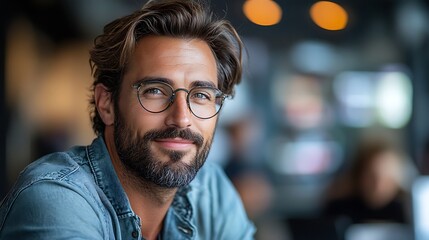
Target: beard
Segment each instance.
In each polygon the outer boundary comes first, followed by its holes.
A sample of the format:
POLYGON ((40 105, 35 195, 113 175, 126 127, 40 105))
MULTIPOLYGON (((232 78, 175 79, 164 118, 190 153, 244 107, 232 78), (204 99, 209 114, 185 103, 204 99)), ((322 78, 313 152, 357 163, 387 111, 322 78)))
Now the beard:
POLYGON ((135 130, 130 129, 125 123, 119 114, 116 115, 114 130, 114 139, 119 158, 127 170, 138 179, 144 182, 148 181, 165 188, 174 188, 186 186, 193 180, 199 170, 203 165, 208 155, 213 137, 205 143, 203 137, 199 134, 193 132, 189 129, 168 128, 163 130, 153 130, 145 133, 143 137, 133 137, 135 130), (181 161, 187 152, 170 150, 162 150, 161 152, 169 157, 169 161, 162 161, 156 158, 155 153, 150 149, 150 145, 153 140, 164 138, 180 138, 193 141, 197 148, 196 153, 192 160, 189 164, 181 161))

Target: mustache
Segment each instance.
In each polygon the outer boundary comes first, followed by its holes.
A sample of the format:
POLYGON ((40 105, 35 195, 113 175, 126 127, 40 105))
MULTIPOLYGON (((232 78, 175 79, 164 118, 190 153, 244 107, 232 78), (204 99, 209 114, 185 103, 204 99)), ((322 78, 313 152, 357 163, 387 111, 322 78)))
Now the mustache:
POLYGON ((204 138, 199 134, 194 132, 189 129, 183 129, 183 130, 175 128, 166 128, 168 129, 158 130, 153 130, 146 133, 143 137, 144 141, 148 141, 156 139, 171 138, 180 138, 194 142, 198 147, 202 146, 204 142, 204 138))

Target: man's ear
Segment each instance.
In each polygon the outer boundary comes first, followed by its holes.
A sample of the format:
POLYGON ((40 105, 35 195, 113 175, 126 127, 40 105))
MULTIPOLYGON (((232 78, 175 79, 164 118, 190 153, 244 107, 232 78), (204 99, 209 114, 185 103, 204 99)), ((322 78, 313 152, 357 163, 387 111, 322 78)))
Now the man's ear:
POLYGON ((114 103, 112 97, 112 95, 108 90, 103 84, 97 84, 94 89, 95 103, 96 108, 102 120, 106 126, 112 125, 114 122, 115 117, 114 110, 114 103))

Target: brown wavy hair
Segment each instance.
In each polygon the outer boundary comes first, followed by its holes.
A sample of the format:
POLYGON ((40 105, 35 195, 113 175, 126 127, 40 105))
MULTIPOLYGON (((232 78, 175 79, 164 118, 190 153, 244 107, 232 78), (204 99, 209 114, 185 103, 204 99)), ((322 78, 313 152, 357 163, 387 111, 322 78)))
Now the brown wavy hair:
POLYGON ((160 36, 167 36, 186 39, 199 39, 205 41, 211 49, 217 62, 217 72, 219 89, 226 94, 233 95, 233 87, 240 82, 242 71, 242 56, 243 44, 235 29, 228 20, 216 18, 210 10, 206 2, 195 0, 152 0, 145 4, 143 8, 127 16, 118 19, 106 25, 102 34, 95 38, 93 48, 90 52, 90 64, 94 81, 92 87, 92 96, 90 100, 90 113, 94 132, 99 135, 104 132, 105 126, 95 106, 94 89, 97 84, 103 84, 112 95, 112 101, 117 103, 119 96, 123 73, 128 61, 134 50, 139 39, 149 35, 160 36))

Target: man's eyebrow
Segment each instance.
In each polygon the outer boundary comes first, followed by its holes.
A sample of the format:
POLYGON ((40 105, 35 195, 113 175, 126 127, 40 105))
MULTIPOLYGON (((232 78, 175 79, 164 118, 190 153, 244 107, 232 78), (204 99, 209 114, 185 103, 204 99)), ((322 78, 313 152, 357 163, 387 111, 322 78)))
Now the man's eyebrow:
POLYGON ((162 77, 144 77, 144 78, 137 81, 136 83, 139 84, 146 83, 157 82, 161 82, 171 85, 173 84, 173 81, 170 79, 162 77))
POLYGON ((194 80, 191 84, 191 87, 208 87, 217 88, 215 84, 211 81, 199 80, 195 81, 194 80))
MULTIPOLYGON (((136 84, 142 84, 154 82, 161 82, 171 85, 169 86, 174 86, 174 81, 168 78, 160 77, 144 77, 144 78, 137 81, 136 84)), ((217 88, 215 84, 211 81, 207 80, 197 80, 192 82, 191 83, 190 88, 195 87, 208 87, 217 88)))

